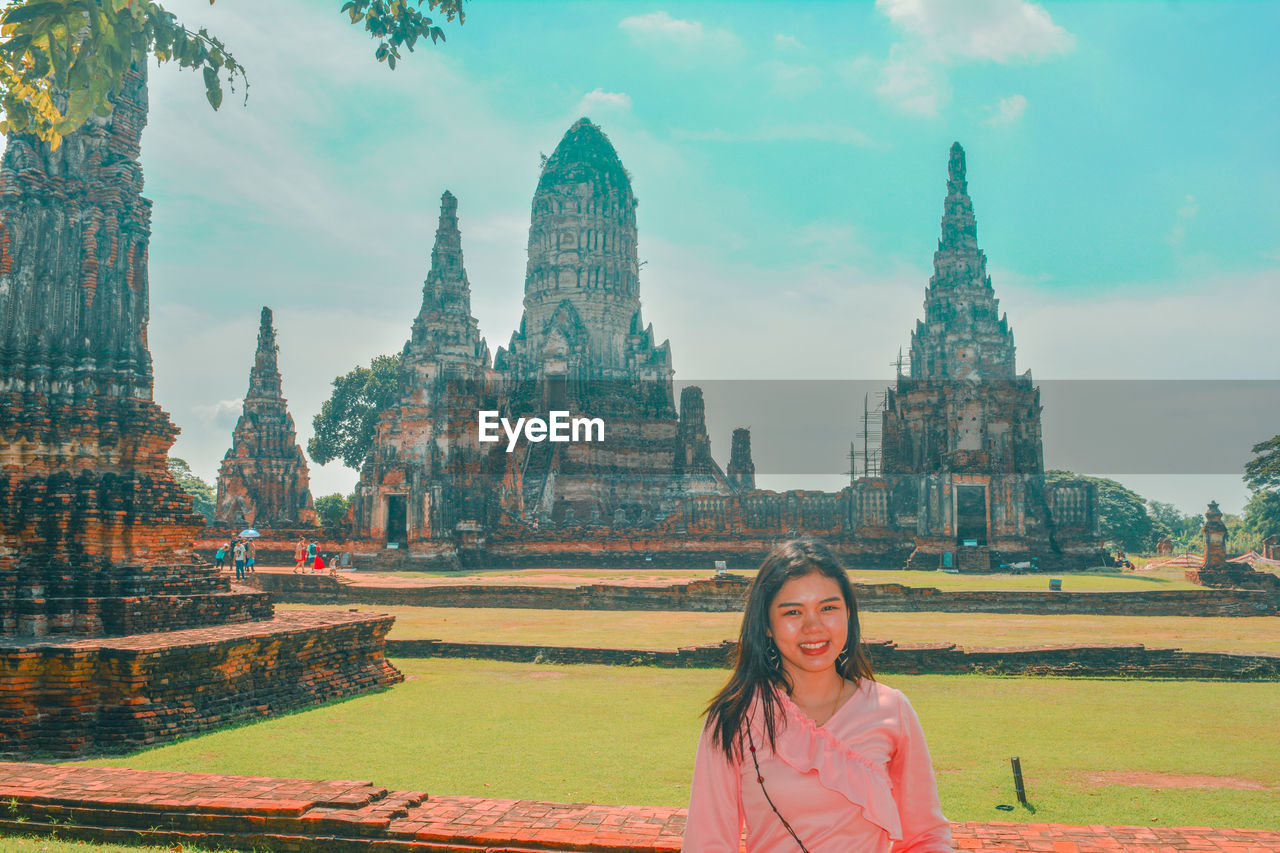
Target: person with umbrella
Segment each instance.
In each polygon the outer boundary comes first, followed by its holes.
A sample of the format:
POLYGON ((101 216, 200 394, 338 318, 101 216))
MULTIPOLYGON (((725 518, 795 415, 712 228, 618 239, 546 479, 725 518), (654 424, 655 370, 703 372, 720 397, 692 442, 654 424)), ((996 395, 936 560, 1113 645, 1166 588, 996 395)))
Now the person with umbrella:
POLYGON ((255 571, 254 567, 256 562, 256 547, 253 541, 261 535, 255 528, 247 528, 238 534, 243 543, 245 551, 245 574, 250 573, 255 571))
POLYGON ((244 540, 236 539, 233 551, 233 558, 235 570, 235 576, 237 581, 243 581, 245 577, 246 546, 244 540))

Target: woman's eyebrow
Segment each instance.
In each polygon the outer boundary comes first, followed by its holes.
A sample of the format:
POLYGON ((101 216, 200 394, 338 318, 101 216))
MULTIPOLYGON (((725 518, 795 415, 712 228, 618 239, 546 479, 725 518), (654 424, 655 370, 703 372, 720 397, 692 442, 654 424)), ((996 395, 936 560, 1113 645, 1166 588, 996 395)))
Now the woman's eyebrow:
MULTIPOLYGON (((780 602, 775 605, 775 608, 781 608, 802 606, 803 602, 780 602)), ((842 596, 837 595, 829 597, 818 602, 820 605, 834 601, 841 601, 843 600, 842 596)))

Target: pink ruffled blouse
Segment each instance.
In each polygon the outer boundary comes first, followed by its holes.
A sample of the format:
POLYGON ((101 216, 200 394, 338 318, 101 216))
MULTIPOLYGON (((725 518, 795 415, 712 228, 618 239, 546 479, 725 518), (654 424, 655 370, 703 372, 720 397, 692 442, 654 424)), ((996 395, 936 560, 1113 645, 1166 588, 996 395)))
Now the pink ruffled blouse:
MULTIPOLYGON (((817 726, 780 690, 779 729, 774 751, 769 748, 757 702, 749 716, 759 767, 770 799, 812 853, 951 853, 950 824, 941 812, 930 756, 918 718, 902 692, 865 678, 853 696, 822 726, 817 726)), ((738 853, 744 822, 747 853, 798 853, 799 848, 768 803, 748 751, 740 761, 730 761, 714 743, 711 731, 704 727, 697 752, 683 853, 738 853)))

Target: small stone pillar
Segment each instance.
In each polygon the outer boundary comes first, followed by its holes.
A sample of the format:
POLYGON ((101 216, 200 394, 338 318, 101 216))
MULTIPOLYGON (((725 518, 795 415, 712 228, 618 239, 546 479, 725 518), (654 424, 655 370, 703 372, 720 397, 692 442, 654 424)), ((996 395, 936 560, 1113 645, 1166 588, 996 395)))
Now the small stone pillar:
POLYGON ((1266 590, 1274 594, 1280 594, 1280 578, 1268 572, 1258 572, 1245 563, 1227 562, 1225 544, 1227 529, 1222 520, 1222 515, 1216 502, 1210 502, 1202 529, 1205 545, 1203 564, 1199 569, 1188 570, 1185 574, 1187 580, 1210 587, 1266 590))
POLYGON ((727 472, 727 478, 732 488, 739 493, 755 490, 755 467, 752 460, 749 428, 735 428, 732 434, 731 454, 727 472))
POLYGON ((1205 514, 1205 522, 1202 528, 1205 543, 1202 570, 1223 570, 1226 566, 1226 560, 1225 541, 1228 530, 1222 520, 1222 515, 1216 501, 1211 501, 1205 514))

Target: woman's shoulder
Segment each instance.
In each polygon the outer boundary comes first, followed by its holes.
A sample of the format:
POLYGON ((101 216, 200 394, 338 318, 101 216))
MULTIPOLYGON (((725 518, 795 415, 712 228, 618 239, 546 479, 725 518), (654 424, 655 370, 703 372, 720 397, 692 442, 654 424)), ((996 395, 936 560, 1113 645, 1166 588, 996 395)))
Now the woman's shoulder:
POLYGON ((887 708, 897 708, 910 704, 903 692, 881 682, 868 678, 860 679, 858 690, 864 697, 863 701, 872 705, 887 708))

